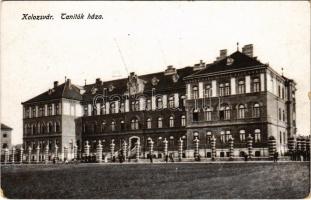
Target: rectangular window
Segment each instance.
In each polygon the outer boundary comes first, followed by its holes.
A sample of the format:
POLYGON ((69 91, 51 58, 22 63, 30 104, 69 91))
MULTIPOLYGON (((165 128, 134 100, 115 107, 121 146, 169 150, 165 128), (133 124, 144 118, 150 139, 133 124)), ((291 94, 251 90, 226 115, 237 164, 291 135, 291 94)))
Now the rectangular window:
POLYGON ((212 113, 213 112, 209 111, 204 112, 206 113, 206 121, 211 121, 212 119, 212 115, 211 117, 212 113))

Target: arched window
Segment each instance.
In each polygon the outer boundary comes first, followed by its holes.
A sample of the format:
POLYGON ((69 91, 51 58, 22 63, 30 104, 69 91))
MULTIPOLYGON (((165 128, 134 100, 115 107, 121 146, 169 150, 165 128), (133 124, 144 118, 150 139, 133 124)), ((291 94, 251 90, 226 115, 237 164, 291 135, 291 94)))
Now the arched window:
POLYGON ((42 124, 38 123, 37 128, 37 133, 40 134, 41 134, 41 125, 42 124))
POLYGON ((125 130, 125 124, 123 120, 120 122, 120 126, 122 131, 125 130))
POLYGON ((113 121, 111 123, 111 131, 115 131, 116 129, 116 123, 117 122, 113 121))
POLYGON ((197 99, 199 95, 198 94, 198 87, 197 86, 193 86, 192 90, 193 92, 193 99, 197 99))
POLYGON ((163 108, 163 104, 162 99, 163 98, 159 97, 157 99, 157 109, 162 109, 163 108))
POLYGON ((255 103, 253 107, 253 117, 256 117, 254 118, 260 117, 260 107, 258 103, 255 103))
POLYGON ((230 95, 231 91, 230 93, 230 84, 229 83, 225 83, 225 94, 226 96, 230 95))
POLYGON ((221 83, 219 86, 219 96, 224 96, 225 93, 224 84, 221 83))
POLYGON ((152 108, 152 104, 150 99, 148 99, 147 102, 146 106, 146 110, 151 110, 152 108))
POLYGON ((104 132, 106 127, 106 122, 104 122, 106 121, 102 122, 101 127, 101 132, 104 132))
POLYGON ((151 129, 152 127, 152 125, 151 118, 148 118, 147 121, 147 129, 151 129))
POLYGON ((260 92, 260 80, 257 78, 256 77, 253 81, 253 92, 260 92))
POLYGON ((207 131, 206 134, 206 142, 208 145, 211 141, 212 134, 211 131, 207 131))
POLYGON ((36 124, 33 124, 32 127, 32 134, 36 135, 35 134, 37 133, 37 129, 36 124))
POLYGON ((114 114, 116 110, 115 109, 115 103, 114 102, 110 104, 110 109, 112 114, 114 114))
POLYGON ((245 117, 245 106, 241 104, 240 106, 239 104, 238 111, 238 118, 240 119, 244 119, 245 117))
POLYGON ((139 111, 139 100, 136 100, 135 103, 135 111, 139 111))
POLYGON ((282 116, 281 109, 280 107, 278 111, 279 119, 280 121, 282 119, 281 116, 282 118, 281 114, 282 116))
POLYGON ((123 101, 120 105, 120 112, 123 113, 125 112, 125 103, 123 101))
POLYGON ((221 131, 220 134, 220 141, 224 143, 225 141, 225 131, 221 131))
POLYGON ((245 141, 245 130, 241 130, 239 131, 240 137, 240 141, 243 142, 245 141))
POLYGON ((174 102, 174 97, 172 96, 170 97, 169 98, 169 108, 174 108, 175 107, 174 102))
POLYGON ((55 125, 55 132, 60 132, 60 122, 56 122, 55 125))
POLYGON ((159 117, 158 120, 158 128, 162 128, 162 124, 163 126, 162 121, 162 117, 159 117))
POLYGON ((169 121, 169 127, 174 127, 174 117, 172 116, 170 116, 169 121))
POLYGON ((60 115, 61 114, 59 106, 59 104, 56 104, 55 107, 55 115, 60 115))
POLYGON ((205 89, 204 94, 206 98, 207 96, 207 98, 212 96, 212 91, 211 84, 210 86, 209 84, 205 86, 205 89))
POLYGON ((32 118, 33 118, 37 117, 36 112, 36 107, 33 107, 32 110, 32 118))
POLYGON ((139 123, 137 118, 133 118, 131 121, 131 129, 133 130, 137 130, 139 127, 139 123))
POLYGON ((53 132, 53 126, 52 122, 48 122, 47 125, 47 133, 49 133, 53 132))
POLYGON ((52 104, 48 105, 48 116, 52 116, 52 105, 50 105, 52 104))
POLYGON ((231 137, 231 132, 229 130, 225 132, 227 133, 224 135, 226 135, 225 138, 226 142, 228 142, 230 137, 231 137))
POLYGON ((44 115, 44 109, 45 108, 41 107, 39 109, 39 117, 45 116, 44 115))
POLYGON ((255 129, 254 134, 255 132, 255 142, 260 142, 261 140, 261 133, 260 129, 255 129))
POLYGON ((182 115, 181 118, 181 126, 186 126, 186 119, 185 115, 182 115))
POLYGON ((225 120, 229 120, 230 118, 230 107, 228 106, 225 107, 224 118, 225 120))
POLYGON ((212 111, 209 107, 204 110, 205 114, 205 120, 207 121, 211 121, 212 119, 212 111))
POLYGON ((199 115, 198 111, 199 113, 198 109, 193 109, 193 114, 192 112, 193 116, 193 122, 198 122, 199 120, 199 115))
POLYGON ((131 104, 131 110, 134 111, 135 111, 135 101, 132 101, 131 104))
POLYGON ((238 83, 238 94, 244 94, 245 92, 245 82, 242 80, 241 79, 238 83))

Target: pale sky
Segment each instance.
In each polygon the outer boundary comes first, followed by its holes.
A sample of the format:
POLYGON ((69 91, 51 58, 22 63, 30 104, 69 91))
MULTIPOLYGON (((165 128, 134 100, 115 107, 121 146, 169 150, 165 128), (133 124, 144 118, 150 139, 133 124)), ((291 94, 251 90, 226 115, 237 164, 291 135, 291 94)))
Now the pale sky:
POLYGON ((55 80, 63 82, 66 75, 74 84, 83 85, 86 78, 88 83, 94 83, 96 78, 107 80, 126 77, 129 72, 134 71, 139 75, 154 72, 162 71, 169 65, 179 68, 195 64, 202 60, 206 62, 213 62, 218 55, 220 49, 228 49, 229 54, 235 52, 237 41, 242 46, 250 43, 254 44, 254 54, 262 63, 267 63, 280 73, 283 66, 285 76, 294 79, 297 83, 297 120, 298 134, 307 135, 310 131, 310 108, 307 93, 310 87, 310 5, 307 1, 255 2, 151 2, 32 2, 2 2, 1 23, 1 121, 13 128, 13 144, 22 143, 22 107, 21 103, 51 88, 55 80), (60 20, 61 13, 73 14, 78 13, 95 13, 103 15, 104 20, 60 20), (23 13, 34 14, 50 14, 54 16, 54 20, 48 21, 25 21, 21 20, 23 13), (118 47, 119 46, 128 70, 127 71, 122 61, 118 47))

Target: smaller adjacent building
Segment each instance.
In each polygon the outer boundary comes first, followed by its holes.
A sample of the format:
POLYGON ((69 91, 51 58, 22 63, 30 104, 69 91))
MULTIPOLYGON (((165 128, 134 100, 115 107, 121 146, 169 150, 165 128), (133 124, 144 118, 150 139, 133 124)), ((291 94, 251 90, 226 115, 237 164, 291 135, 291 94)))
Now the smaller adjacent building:
POLYGON ((10 127, 2 123, 1 126, 1 153, 2 151, 2 150, 6 148, 11 149, 12 146, 11 135, 13 129, 10 127))

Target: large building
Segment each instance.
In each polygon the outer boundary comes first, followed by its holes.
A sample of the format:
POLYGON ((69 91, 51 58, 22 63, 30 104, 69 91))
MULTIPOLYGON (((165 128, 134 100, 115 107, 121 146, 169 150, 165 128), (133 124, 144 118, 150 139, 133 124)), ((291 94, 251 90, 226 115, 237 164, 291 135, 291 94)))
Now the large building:
POLYGON ((24 148, 32 147, 34 150, 38 145, 41 150, 47 145, 52 152, 56 144, 61 150, 66 146, 72 149, 75 144, 83 151, 82 147, 87 141, 94 152, 99 141, 103 144, 104 152, 109 152, 109 145, 113 142, 117 150, 121 148, 123 141, 127 142, 130 156, 138 140, 141 145, 142 156, 146 156, 148 152, 147 145, 150 138, 154 143, 154 149, 157 157, 163 157, 163 141, 168 140, 168 151, 177 153, 178 140, 183 140, 184 157, 193 157, 194 145, 193 140, 197 138, 200 142, 200 156, 205 157, 211 157, 210 140, 213 134, 216 139, 216 157, 228 157, 228 141, 229 137, 234 137, 235 156, 242 156, 247 149, 245 140, 250 134, 253 138, 253 144, 255 156, 268 156, 267 143, 268 137, 273 136, 277 142, 277 150, 283 155, 287 150, 287 138, 296 135, 295 110, 295 82, 279 74, 268 65, 260 62, 253 54, 253 45, 247 45, 242 48, 242 53, 238 50, 227 57, 227 50, 221 50, 215 62, 206 64, 202 61, 197 64, 179 69, 169 66, 161 72, 139 76, 132 71, 127 78, 108 81, 102 81, 98 78, 95 83, 82 86, 74 85, 69 78, 61 86, 55 81, 53 87, 44 93, 22 103, 24 111, 23 123, 24 127, 24 148))

